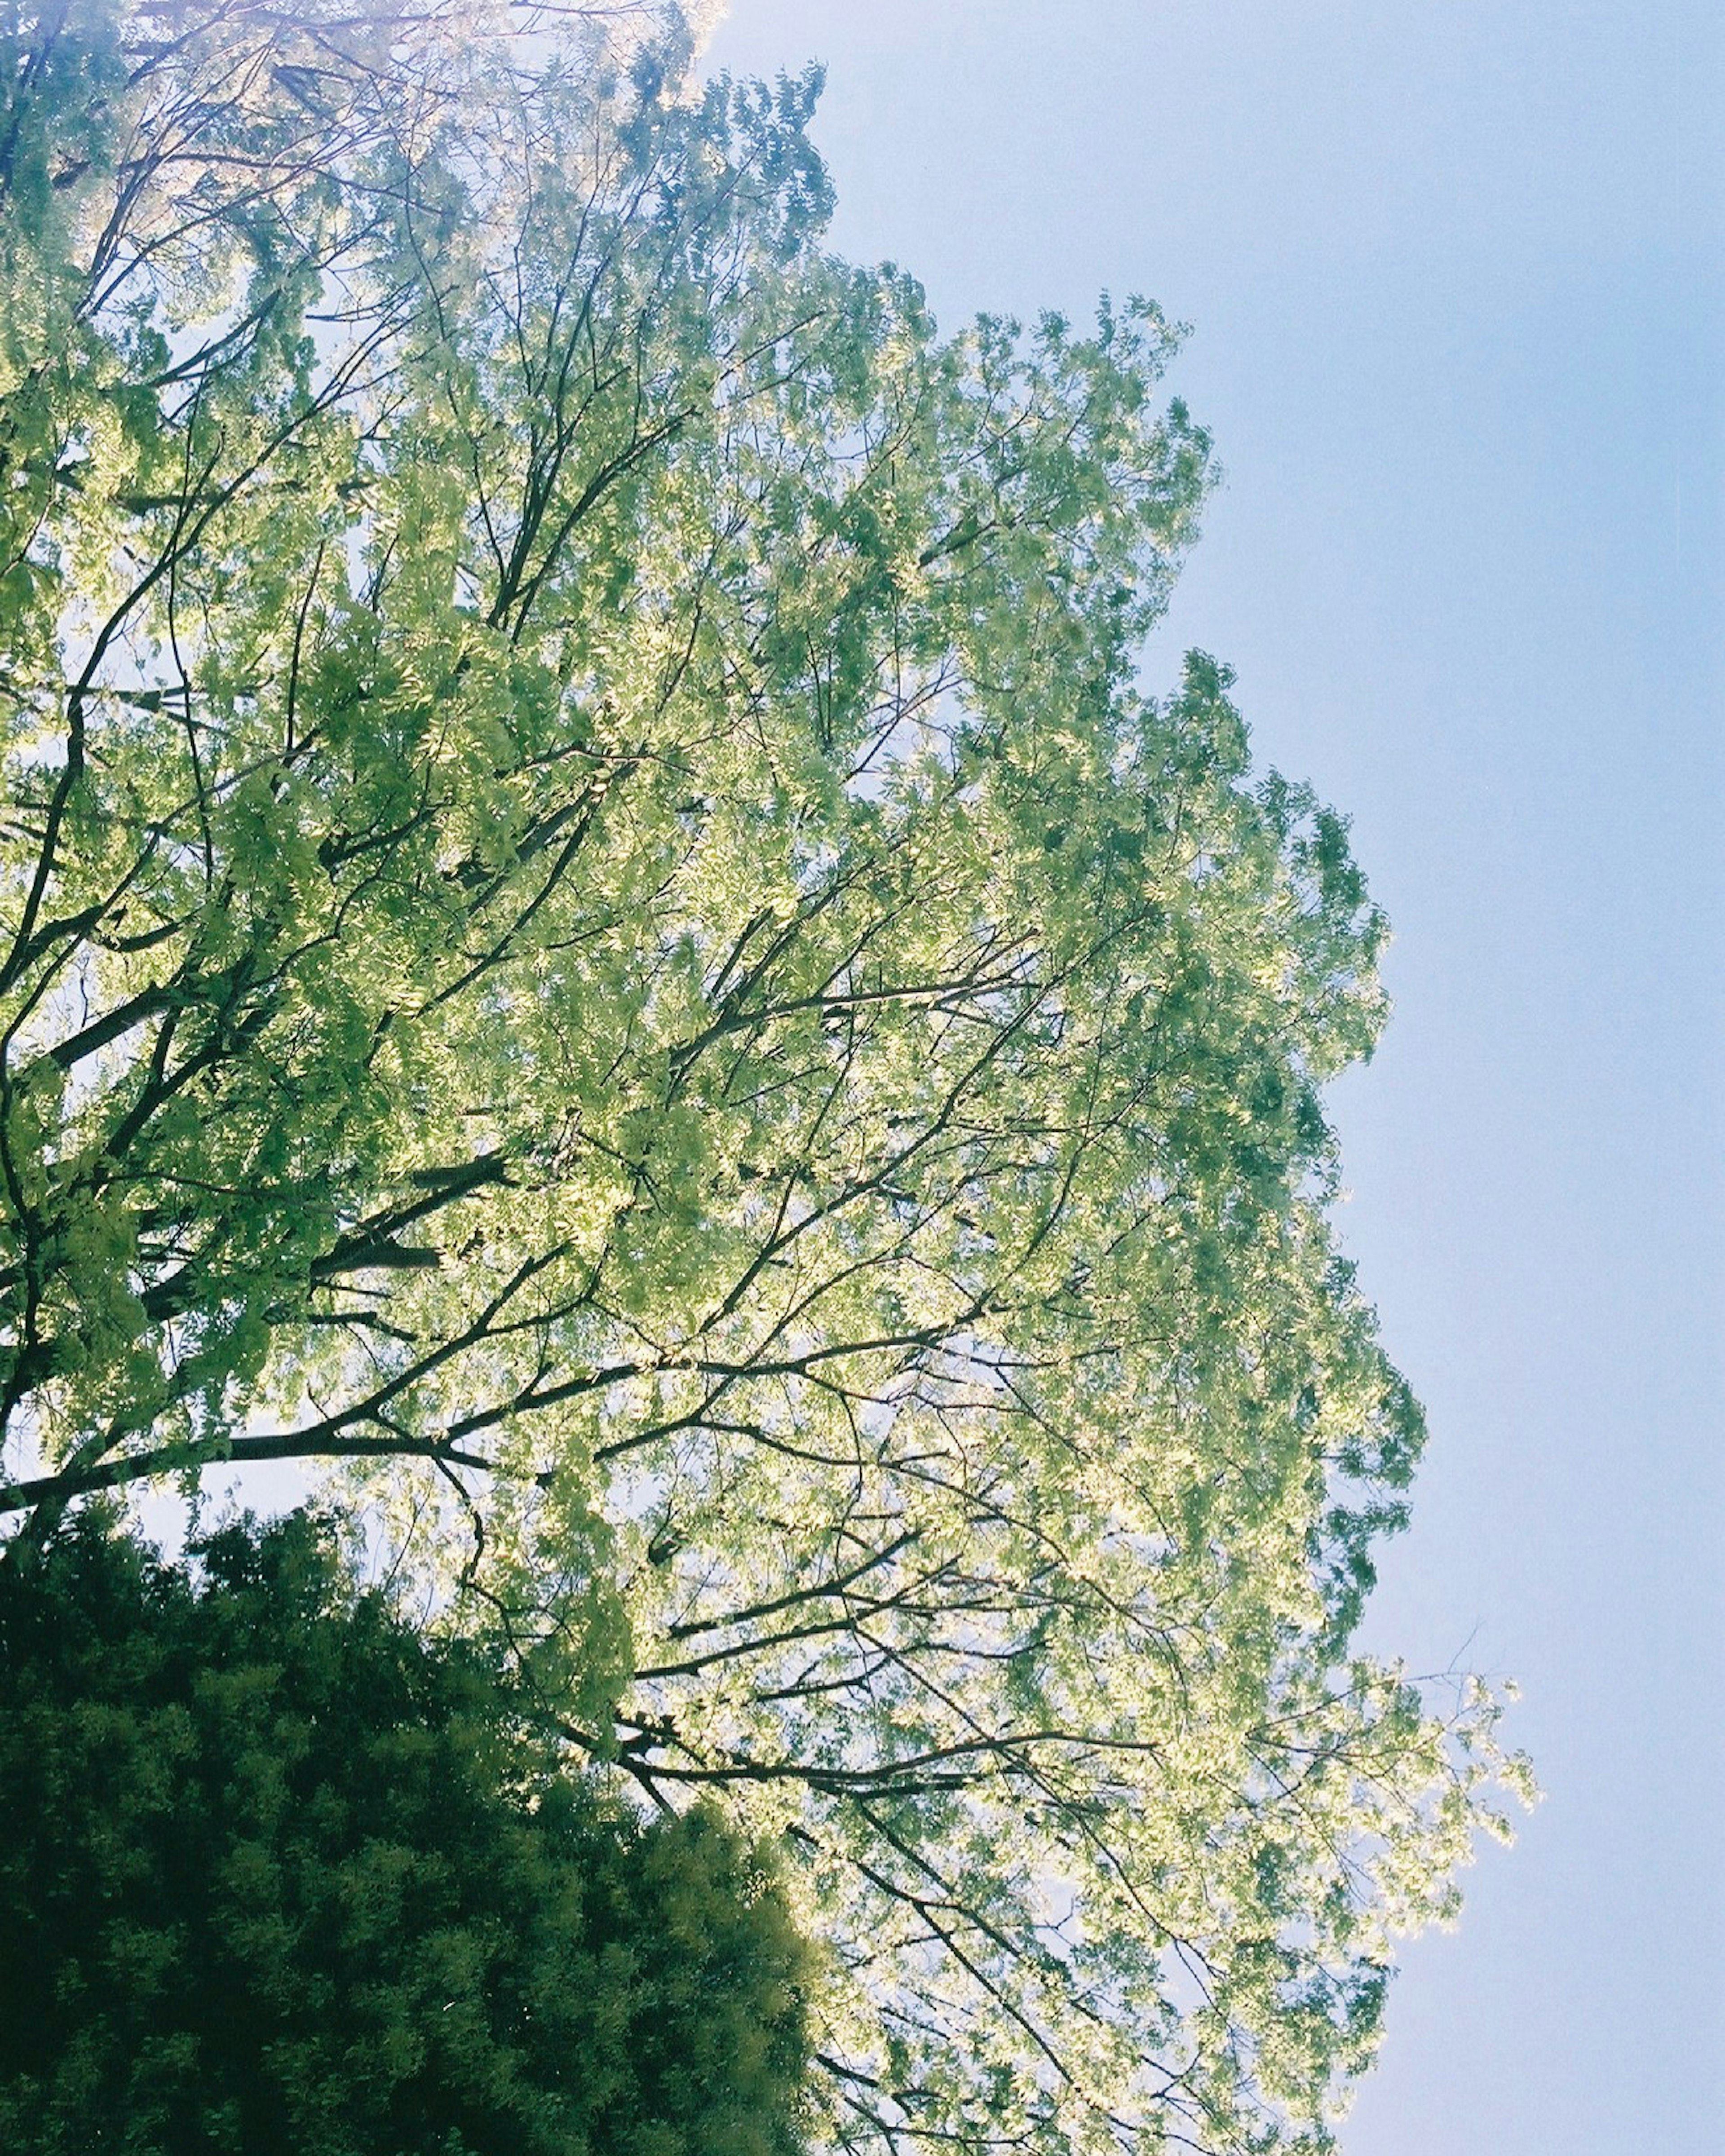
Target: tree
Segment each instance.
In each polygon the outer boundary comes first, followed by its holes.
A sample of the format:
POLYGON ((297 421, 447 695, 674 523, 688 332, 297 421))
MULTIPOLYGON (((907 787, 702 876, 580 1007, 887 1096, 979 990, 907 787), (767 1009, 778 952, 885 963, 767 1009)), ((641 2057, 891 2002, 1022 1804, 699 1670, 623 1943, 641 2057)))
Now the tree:
POLYGON ((1225 668, 1194 653, 1173 694, 1143 694, 1139 661, 1205 492, 1208 438, 1156 385, 1176 334, 1147 304, 938 337, 913 280, 821 253, 828 187, 805 131, 816 81, 687 89, 675 18, 490 36, 486 17, 239 5, 16 19, 6 80, 3 654, 8 948, 0 957, 0 1261, 6 1430, 39 1456, 4 1492, 22 1565, 78 1496, 230 1460, 348 1461, 449 1622, 488 1625, 585 1756, 660 1802, 710 1794, 802 1851, 797 1891, 844 1969, 819 2009, 831 2135, 850 2148, 1313 2148, 1374 2041, 1392 1928, 1443 1914, 1501 1759, 1483 1691, 1435 1712, 1400 1673, 1349 1653, 1377 1536, 1398 1524, 1422 1428, 1327 1226, 1337 1168, 1320 1089, 1375 1038, 1381 934, 1337 817, 1274 773, 1255 780, 1225 668))
POLYGON ((356 1595, 327 1530, 299 1514, 259 1534, 242 1524, 203 1542, 198 1584, 85 1521, 30 1573, 0 1575, 0 1776, 8 1802, 0 1866, 0 2138, 15 2156, 80 2150, 341 2156, 796 2156, 805 1959, 764 1856, 705 1808, 647 1828, 607 1813, 549 1760, 497 1673, 470 1651, 430 1645, 375 1592, 356 1595))

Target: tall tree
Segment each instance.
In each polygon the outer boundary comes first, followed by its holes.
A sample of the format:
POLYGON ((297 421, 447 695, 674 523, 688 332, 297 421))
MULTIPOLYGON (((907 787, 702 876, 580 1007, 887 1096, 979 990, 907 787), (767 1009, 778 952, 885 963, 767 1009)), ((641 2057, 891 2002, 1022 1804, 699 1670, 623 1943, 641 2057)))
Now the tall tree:
POLYGON ((669 10, 502 38, 488 15, 234 4, 14 18, 5 75, 0 693, 6 775, 0 1001, 0 1265, 6 1431, 38 1459, 4 1493, 23 1563, 80 1493, 259 1458, 357 1462, 460 1621, 494 1625, 575 1747, 663 1802, 714 1792, 802 1849, 802 1892, 837 1961, 822 2046, 834 2135, 849 2147, 1312 2148, 1374 2040, 1392 1928, 1445 1913, 1499 1757, 1481 1691, 1435 1713, 1398 1671, 1349 1655, 1376 1536, 1398 1522, 1421 1427, 1327 1225, 1336 1167, 1319 1089, 1375 1037, 1381 931, 1334 814, 1250 760, 1224 668, 1193 654, 1174 692, 1145 696, 1139 660, 1204 494, 1208 439, 1156 386, 1175 334, 1145 303, 938 337, 914 281, 821 252, 827 182, 805 133, 816 81, 685 88, 686 36, 669 10))

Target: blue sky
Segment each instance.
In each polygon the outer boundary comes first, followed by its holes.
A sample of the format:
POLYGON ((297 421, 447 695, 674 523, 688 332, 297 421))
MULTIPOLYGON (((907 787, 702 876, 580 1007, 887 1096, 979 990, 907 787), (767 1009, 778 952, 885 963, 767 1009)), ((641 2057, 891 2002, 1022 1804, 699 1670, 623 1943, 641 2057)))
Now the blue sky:
POLYGON ((1412 1531, 1386 1553, 1370 1638, 1429 1670, 1459 1661, 1522 1679, 1515 1727, 1550 1791, 1514 1852, 1481 1859, 1460 1933, 1409 1949, 1381 2063, 1343 2135, 1348 2156, 1710 2156, 1725 2148, 1725 1647, 1721 1050, 1725 830, 1725 16, 1692 0, 733 0, 709 64, 761 73, 823 59, 830 80, 817 131, 839 190, 835 245, 911 268, 949 325, 978 308, 1087 310, 1099 289, 1146 291, 1195 328, 1173 384, 1214 429, 1227 475, 1148 669, 1154 684, 1194 643, 1231 662, 1260 753, 1351 814, 1357 850, 1398 932, 1387 971, 1398 1010, 1378 1057, 1337 1091, 1351 1197, 1343 1231, 1434 1426, 1412 1531))

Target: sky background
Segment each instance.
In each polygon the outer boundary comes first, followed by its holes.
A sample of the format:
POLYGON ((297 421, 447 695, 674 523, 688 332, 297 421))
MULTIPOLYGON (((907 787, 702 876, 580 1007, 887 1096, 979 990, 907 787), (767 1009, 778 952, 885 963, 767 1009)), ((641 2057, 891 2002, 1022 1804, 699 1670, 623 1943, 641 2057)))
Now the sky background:
POLYGON ((949 327, 978 309, 1087 314, 1099 290, 1146 292, 1195 327, 1171 382, 1214 431, 1227 475, 1147 670, 1166 685, 1189 644, 1229 660, 1260 754, 1352 814, 1356 849, 1398 932, 1387 970, 1398 1010, 1378 1058, 1334 1093, 1351 1192, 1342 1232, 1433 1424, 1411 1532, 1386 1551, 1368 1639, 1427 1671, 1461 1663, 1522 1681, 1512 1727, 1550 1792, 1512 1853, 1481 1858, 1460 1932, 1409 1948, 1381 2060, 1343 2136, 1346 2156, 1717 2156, 1725 2148, 1725 1447, 1722 1442, 1722 993, 1725 660, 1725 13, 1690 0, 734 0, 706 64, 767 74, 819 58, 830 74, 816 134, 838 185, 837 248, 911 269, 949 327))

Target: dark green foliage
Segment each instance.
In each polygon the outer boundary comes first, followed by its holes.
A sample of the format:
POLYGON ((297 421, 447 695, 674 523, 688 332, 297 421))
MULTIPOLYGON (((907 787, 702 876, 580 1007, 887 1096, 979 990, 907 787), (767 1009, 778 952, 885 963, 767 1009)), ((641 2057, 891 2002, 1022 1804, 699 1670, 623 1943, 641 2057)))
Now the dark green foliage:
POLYGON ((0 1573, 0 2146, 11 2156, 231 2151, 280 2156, 791 2156, 804 2056, 803 1953, 765 1861, 706 1810, 644 1829, 602 1812, 577 1784, 554 1773, 484 1661, 463 1648, 427 1644, 376 1594, 354 1591, 325 1526, 297 1515, 262 1531, 231 1527, 198 1546, 195 1578, 87 1523, 60 1539, 32 1572, 0 1573))

